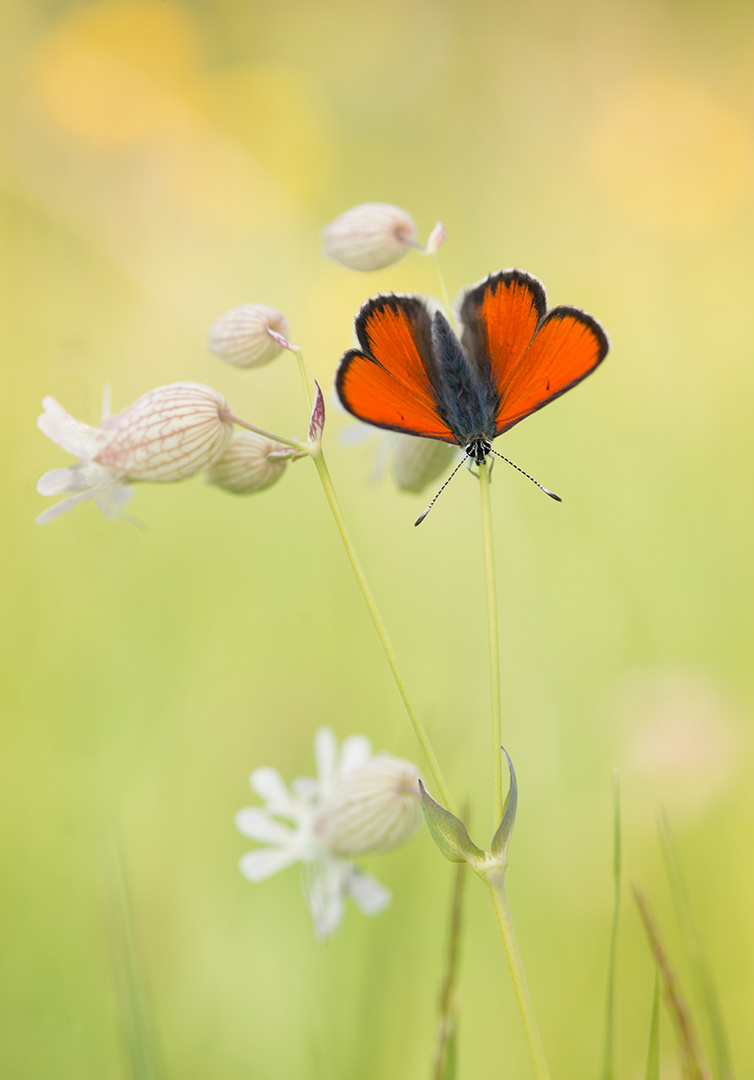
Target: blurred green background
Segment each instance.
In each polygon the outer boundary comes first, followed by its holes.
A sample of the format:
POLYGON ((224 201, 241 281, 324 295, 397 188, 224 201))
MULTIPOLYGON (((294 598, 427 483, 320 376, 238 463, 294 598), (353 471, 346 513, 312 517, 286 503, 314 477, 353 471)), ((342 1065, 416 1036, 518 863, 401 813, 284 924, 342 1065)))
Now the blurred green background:
MULTIPOLYGON (((551 302, 584 306, 608 327, 614 350, 594 378, 508 434, 499 448, 565 498, 560 508, 500 463, 494 474, 506 745, 519 771, 520 809, 507 880, 519 940, 554 1076, 598 1075, 611 902, 611 786, 614 766, 622 778, 626 877, 647 890, 692 1000, 657 837, 656 812, 668 810, 713 963, 739 1076, 754 1076, 754 901, 752 746, 752 293, 754 289, 754 7, 727 2, 385 0, 381 3, 231 0, 4 0, 0 38, 3 361, 2 753, 2 1075, 12 1078, 128 1076, 107 933, 114 916, 101 883, 113 837, 120 837, 167 1077, 405 1080, 428 1076, 451 876, 425 832, 399 853, 366 864, 395 893, 392 908, 372 922, 353 909, 326 948, 317 947, 295 869, 253 886, 236 869, 247 844, 233 829, 234 811, 253 802, 247 773, 269 763, 289 777, 312 772, 312 733, 322 723, 419 762, 418 750, 309 461, 294 465, 270 492, 240 500, 196 482, 139 488, 132 508, 147 528, 108 523, 90 503, 40 529, 36 477, 68 459, 34 428, 42 396, 52 394, 74 415, 96 424, 102 383, 112 382, 117 410, 154 385, 191 378, 217 387, 241 416, 283 434, 304 435, 306 417, 290 356, 254 373, 229 368, 205 352, 206 327, 233 304, 255 300, 282 308, 317 380, 328 387, 360 302, 381 289, 437 291, 433 266, 415 255, 374 275, 352 273, 320 257, 320 228, 345 208, 366 200, 394 201, 415 215, 423 239, 438 218, 449 230, 442 258, 452 292, 501 267, 519 265, 544 279, 551 302)), ((377 439, 355 448, 339 438, 350 425, 332 404, 325 438, 333 477, 400 656, 456 797, 472 801, 472 834, 485 845, 491 833, 486 622, 477 483, 463 472, 419 531, 411 523, 428 500, 370 480, 377 439)), ((487 898, 470 882, 460 988, 462 1077, 529 1076, 526 1049, 487 898)), ((643 1076, 654 967, 627 890, 619 946, 618 1076, 643 1076)), ((665 1076, 675 1076, 672 1032, 664 1019, 665 1076)))

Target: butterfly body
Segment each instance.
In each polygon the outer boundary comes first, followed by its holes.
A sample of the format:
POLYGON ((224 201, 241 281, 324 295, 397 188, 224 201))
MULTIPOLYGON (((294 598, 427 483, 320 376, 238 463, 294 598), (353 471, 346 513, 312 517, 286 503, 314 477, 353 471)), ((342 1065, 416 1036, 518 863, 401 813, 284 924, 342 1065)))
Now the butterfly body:
POLYGON ((358 418, 379 427, 460 445, 478 465, 485 461, 495 438, 578 383, 597 367, 610 347, 604 330, 592 316, 574 307, 557 307, 547 314, 545 289, 536 277, 516 269, 494 273, 464 293, 458 308, 460 339, 443 314, 417 295, 382 294, 368 300, 357 313, 354 324, 359 347, 345 352, 336 375, 336 389, 344 408, 358 418))

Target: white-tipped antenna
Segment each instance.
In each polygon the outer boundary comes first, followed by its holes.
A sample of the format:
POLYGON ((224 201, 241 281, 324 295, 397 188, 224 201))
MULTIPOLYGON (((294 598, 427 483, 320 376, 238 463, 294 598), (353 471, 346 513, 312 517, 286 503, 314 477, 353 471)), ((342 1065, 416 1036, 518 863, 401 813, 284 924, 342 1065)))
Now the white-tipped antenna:
POLYGON ((424 511, 414 523, 415 527, 419 525, 423 521, 442 492, 444 490, 467 459, 466 457, 460 461, 451 474, 443 484, 424 511))
POLYGON ((528 479, 555 501, 562 502, 562 499, 556 494, 547 488, 527 473, 524 470, 494 449, 489 451, 506 462, 528 479))

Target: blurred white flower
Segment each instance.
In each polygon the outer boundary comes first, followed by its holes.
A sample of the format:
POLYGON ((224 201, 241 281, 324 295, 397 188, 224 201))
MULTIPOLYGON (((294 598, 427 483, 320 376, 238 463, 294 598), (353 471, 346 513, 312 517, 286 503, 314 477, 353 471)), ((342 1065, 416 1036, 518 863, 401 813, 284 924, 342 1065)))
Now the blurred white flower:
POLYGON ((105 417, 96 428, 72 418, 51 396, 43 399, 44 411, 38 419, 38 428, 58 446, 80 459, 75 465, 48 471, 38 480, 37 491, 44 495, 69 494, 67 498, 44 511, 36 520, 41 524, 53 519, 79 503, 92 498, 108 517, 117 517, 132 495, 128 485, 133 481, 172 482, 190 478, 208 467, 224 451, 232 432, 232 425, 224 416, 230 411, 227 402, 217 391, 200 383, 182 382, 158 387, 148 392, 119 414, 105 417))
POLYGON ((384 203, 365 203, 352 208, 339 215, 323 232, 325 254, 353 270, 368 271, 382 269, 399 261, 411 247, 418 247, 416 225, 408 213, 395 205, 384 203))
POLYGON ((248 494, 260 491, 272 485, 281 477, 288 460, 296 456, 296 451, 267 437, 248 430, 234 432, 222 456, 215 460, 206 473, 206 479, 211 484, 237 494, 248 494))
POLYGON ((393 473, 396 484, 400 490, 412 493, 418 493, 424 490, 429 484, 448 472, 451 463, 458 452, 457 446, 439 441, 400 433, 394 443, 393 456, 393 473))
POLYGON ((270 330, 285 339, 289 338, 289 325, 284 315, 272 306, 255 303, 247 303, 229 310, 214 323, 208 332, 208 349, 222 360, 239 367, 259 367, 271 362, 282 350, 283 346, 271 335, 270 330))
POLYGON ((353 863, 354 856, 388 850, 410 839, 422 821, 418 791, 418 771, 411 763, 385 755, 372 755, 370 742, 358 734, 345 739, 339 751, 333 731, 323 727, 315 735, 316 778, 297 777, 288 789, 277 770, 270 768, 255 769, 250 778, 252 788, 266 805, 242 809, 236 816, 237 829, 244 835, 264 845, 242 856, 239 869, 251 881, 260 881, 296 862, 304 864, 305 893, 318 939, 323 940, 341 925, 345 900, 349 895, 364 914, 377 915, 390 903, 390 891, 353 863))

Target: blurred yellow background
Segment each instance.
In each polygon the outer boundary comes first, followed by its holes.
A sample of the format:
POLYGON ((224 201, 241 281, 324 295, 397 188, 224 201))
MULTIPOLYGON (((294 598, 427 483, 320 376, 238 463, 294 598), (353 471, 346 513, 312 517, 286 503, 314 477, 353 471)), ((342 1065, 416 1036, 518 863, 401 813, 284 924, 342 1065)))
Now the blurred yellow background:
MULTIPOLYGON (((499 449, 564 497, 560 508, 499 462, 493 486, 501 616, 505 743, 519 771, 520 807, 507 881, 524 960, 554 1076, 598 1074, 611 900, 611 785, 614 766, 622 776, 626 878, 648 891, 693 1004, 657 837, 656 812, 668 810, 713 963, 739 1075, 754 1074, 754 920, 752 740, 752 531, 754 6, 723 2, 385 0, 381 3, 232 0, 4 0, 0 41, 3 364, 2 769, 3 987, 0 1068, 9 1079, 128 1076, 108 946, 102 870, 113 835, 121 838, 167 1077, 405 1080, 428 1076, 451 875, 426 835, 368 867, 395 892, 392 908, 372 922, 353 910, 325 949, 316 946, 295 869, 256 886, 240 877, 236 860, 250 845, 233 830, 234 811, 255 801, 246 782, 252 767, 275 764, 287 777, 312 772, 312 733, 322 723, 423 763, 309 461, 295 464, 269 493, 238 499, 196 482, 139 488, 132 509, 147 528, 108 523, 90 503, 40 529, 36 477, 68 459, 35 429, 41 398, 50 393, 75 416, 96 424, 103 383, 112 383, 116 410, 155 385, 188 378, 216 386, 241 416, 282 434, 304 435, 306 417, 289 355, 260 371, 233 370, 206 353, 206 328, 231 305, 256 300, 282 309, 315 377, 328 388, 360 302, 379 290, 437 291, 433 265, 415 255, 377 274, 355 274, 321 258, 320 229, 343 209, 369 199, 395 202, 415 215, 423 239, 438 219, 449 231, 442 257, 452 293, 498 268, 518 265, 542 277, 551 300, 592 311, 610 332, 613 353, 591 380, 505 436, 499 449)), ((472 835, 486 845, 491 834, 486 623, 477 482, 462 472, 419 531, 411 523, 427 501, 370 481, 376 440, 354 448, 338 436, 350 426, 331 402, 326 437, 331 471, 404 667, 457 799, 472 799, 472 835)), ((460 990, 461 1077, 529 1076, 527 1053, 487 898, 470 882, 460 990)), ((618 1076, 643 1076, 654 968, 627 890, 619 946, 618 1076)), ((663 1022, 667 1076, 676 1076, 671 1028, 663 1022)))

